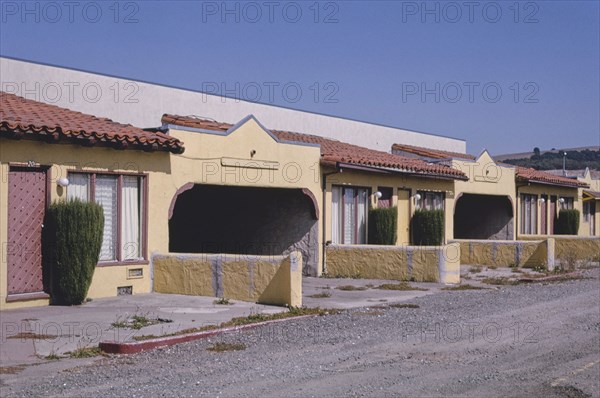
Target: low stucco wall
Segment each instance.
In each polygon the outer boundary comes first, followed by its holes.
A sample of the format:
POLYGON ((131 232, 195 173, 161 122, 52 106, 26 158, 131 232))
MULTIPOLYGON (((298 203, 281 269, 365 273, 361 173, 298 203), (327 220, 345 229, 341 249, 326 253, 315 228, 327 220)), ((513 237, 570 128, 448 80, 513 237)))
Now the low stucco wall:
POLYGON ((407 281, 454 283, 460 283, 460 246, 451 244, 442 246, 389 246, 367 245, 329 245, 326 250, 326 263, 328 275, 335 277, 347 277, 373 279, 383 279, 407 281))
POLYGON ((297 306, 302 306, 302 255, 297 251, 285 256, 268 256, 217 254, 156 254, 152 256, 152 260, 154 276, 154 291, 161 293, 224 297, 238 300, 258 302, 266 304, 297 306))
POLYGON ((97 266, 94 272, 92 282, 88 291, 87 297, 93 299, 97 298, 112 297, 117 296, 119 287, 131 288, 132 294, 149 293, 151 290, 150 268, 147 263, 142 265, 134 265, 126 266, 122 265, 114 266, 97 266))
POLYGON ((526 240, 532 240, 552 238, 555 242, 555 254, 557 259, 561 259, 567 252, 570 254, 575 254, 578 260, 585 260, 596 259, 600 254, 600 237, 586 237, 566 235, 528 235, 524 236, 520 236, 519 239, 526 240))
POLYGON ((524 241, 484 240, 456 240, 452 241, 460 244, 460 260, 461 264, 470 264, 487 266, 518 267, 534 267, 543 266, 553 270, 554 264, 554 239, 543 239, 545 240, 524 241))

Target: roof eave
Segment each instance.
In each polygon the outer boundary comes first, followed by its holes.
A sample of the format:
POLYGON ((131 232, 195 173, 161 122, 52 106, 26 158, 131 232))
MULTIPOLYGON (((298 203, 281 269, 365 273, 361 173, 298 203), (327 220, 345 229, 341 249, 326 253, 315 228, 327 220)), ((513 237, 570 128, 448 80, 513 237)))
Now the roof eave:
MULTIPOLYGON (((429 178, 452 180, 468 180, 468 177, 464 176, 438 173, 423 172, 419 172, 401 169, 377 166, 365 165, 343 162, 335 162, 336 167, 343 169, 343 168, 376 173, 389 174, 398 174, 429 178)), ((322 161, 322 164, 331 164, 331 161, 322 161)))
POLYGON ((185 149, 181 142, 173 143, 173 145, 153 143, 144 143, 135 140, 131 141, 124 139, 121 140, 117 139, 106 141, 93 136, 86 137, 78 136, 66 136, 60 128, 54 128, 50 130, 40 129, 40 132, 22 128, 12 129, 5 126, 0 126, 0 137, 13 140, 18 140, 39 141, 49 143, 63 143, 88 147, 101 147, 110 148, 118 150, 140 150, 146 152, 169 152, 175 154, 179 154, 183 153, 185 149))
POLYGON ((555 182, 543 181, 541 180, 531 179, 523 177, 517 177, 518 180, 536 184, 547 185, 558 186, 562 187, 578 189, 579 188, 589 188, 589 184, 571 184, 555 182))

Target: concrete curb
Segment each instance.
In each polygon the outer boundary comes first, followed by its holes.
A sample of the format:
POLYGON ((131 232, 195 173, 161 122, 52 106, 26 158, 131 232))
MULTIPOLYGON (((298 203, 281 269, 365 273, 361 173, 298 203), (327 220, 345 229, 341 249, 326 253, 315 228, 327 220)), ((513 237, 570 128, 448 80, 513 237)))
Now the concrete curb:
POLYGON ((202 331, 186 334, 161 337, 141 341, 127 342, 104 341, 99 343, 99 348, 104 352, 110 354, 134 354, 149 350, 166 347, 186 342, 193 341, 218 335, 251 329, 267 325, 281 323, 291 320, 295 320, 313 317, 322 316, 317 314, 312 315, 305 315, 261 322, 238 326, 202 331))

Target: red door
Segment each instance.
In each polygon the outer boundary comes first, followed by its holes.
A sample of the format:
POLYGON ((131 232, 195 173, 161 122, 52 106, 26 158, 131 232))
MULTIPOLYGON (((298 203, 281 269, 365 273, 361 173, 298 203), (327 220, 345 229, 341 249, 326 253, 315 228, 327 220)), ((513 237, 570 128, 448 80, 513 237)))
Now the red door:
POLYGON ((42 268, 42 226, 46 205, 46 172, 38 169, 11 168, 8 177, 8 243, 7 247, 8 275, 8 294, 38 293, 43 291, 42 268))

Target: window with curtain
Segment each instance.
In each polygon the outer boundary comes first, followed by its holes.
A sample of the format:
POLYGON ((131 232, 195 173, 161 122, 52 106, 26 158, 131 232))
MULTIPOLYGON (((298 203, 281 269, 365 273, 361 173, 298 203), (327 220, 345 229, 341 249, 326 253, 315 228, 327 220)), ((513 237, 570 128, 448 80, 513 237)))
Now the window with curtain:
POLYGON ((444 206, 445 192, 440 192, 418 191, 417 193, 420 195, 420 199, 416 201, 416 208, 423 210, 443 210, 444 206))
POLYGON ((521 196, 521 234, 537 234, 537 195, 523 194, 521 196))
POLYGON ((69 184, 67 188, 67 197, 80 199, 86 201, 95 201, 103 207, 105 222, 100 257, 100 262, 129 261, 143 259, 142 242, 143 229, 142 218, 144 201, 142 197, 144 178, 136 175, 113 175, 74 173, 69 173, 69 184))
POLYGON ((100 261, 117 261, 117 225, 118 221, 117 204, 117 176, 99 176, 96 177, 95 186, 95 201, 102 206, 104 213, 104 225, 103 240, 100 255, 100 261))
POLYGON ((563 201, 560 202, 560 208, 564 210, 574 209, 574 198, 572 197, 562 197, 563 201))
POLYGON ((367 232, 368 194, 368 189, 362 188, 333 186, 332 191, 332 242, 340 244, 365 244, 367 240, 366 236, 367 232))
POLYGON ((69 183, 67 190, 67 199, 78 199, 84 201, 90 201, 90 192, 89 194, 90 186, 89 175, 85 174, 77 173, 72 173, 68 175, 69 183))
POLYGON ((584 222, 589 222, 590 220, 590 207, 591 209, 590 203, 592 202, 588 201, 585 201, 587 202, 583 202, 583 206, 584 222))
POLYGON ((140 186, 139 177, 135 176, 122 176, 122 183, 121 206, 121 234, 122 242, 123 260, 132 260, 141 258, 141 249, 140 245, 141 239, 141 220, 140 186))

